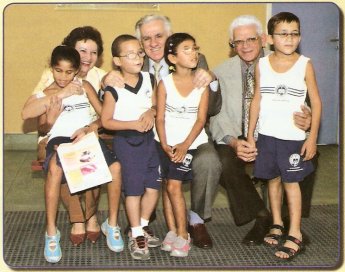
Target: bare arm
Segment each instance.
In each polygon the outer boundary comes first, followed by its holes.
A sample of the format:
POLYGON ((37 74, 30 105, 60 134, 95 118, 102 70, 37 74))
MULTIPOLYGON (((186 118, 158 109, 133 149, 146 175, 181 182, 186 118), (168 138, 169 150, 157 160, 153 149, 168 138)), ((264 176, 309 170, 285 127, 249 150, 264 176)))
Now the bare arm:
POLYGON ((123 77, 119 71, 111 70, 113 71, 108 72, 102 79, 102 80, 101 84, 103 89, 107 86, 122 88, 125 86, 124 78, 123 77))
POLYGON ((157 106, 156 112, 157 110, 156 118, 155 122, 157 131, 160 141, 160 143, 164 151, 166 152, 170 159, 172 159, 173 155, 173 151, 171 147, 167 144, 166 134, 165 127, 165 116, 166 96, 166 90, 164 85, 162 81, 158 84, 157 97, 157 103, 156 108, 157 106))
POLYGON ((313 113, 312 116, 310 133, 302 148, 301 153, 302 155, 305 154, 304 160, 310 160, 315 156, 316 152, 316 147, 317 139, 320 123, 322 107, 322 104, 317 85, 315 74, 312 63, 308 61, 306 72, 306 83, 313 113))
POLYGON ((35 95, 30 96, 24 105, 21 115, 22 115, 22 119, 25 120, 30 118, 34 118, 39 116, 46 112, 46 109, 49 105, 51 96, 55 95, 60 99, 62 99, 70 96, 74 94, 82 94, 83 91, 79 82, 74 81, 70 83, 67 86, 61 90, 57 91, 57 90, 53 93, 48 94, 44 97, 39 98, 35 95))
POLYGON ((247 140, 251 145, 255 146, 255 144, 254 133, 257 122, 259 116, 260 106, 261 97, 260 90, 260 70, 258 65, 256 65, 255 70, 255 84, 254 95, 250 105, 250 113, 249 118, 248 133, 247 140))
POLYGON ((83 81, 83 87, 91 104, 95 110, 100 117, 102 109, 102 105, 98 98, 98 96, 95 90, 89 82, 85 81, 83 81))

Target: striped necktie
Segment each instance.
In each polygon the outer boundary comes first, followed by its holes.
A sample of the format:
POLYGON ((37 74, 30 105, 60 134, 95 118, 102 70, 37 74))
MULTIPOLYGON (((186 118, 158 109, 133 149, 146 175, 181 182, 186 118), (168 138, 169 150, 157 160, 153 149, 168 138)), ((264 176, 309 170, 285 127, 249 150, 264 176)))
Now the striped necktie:
MULTIPOLYGON (((254 91, 254 77, 252 72, 248 69, 246 70, 245 79, 245 90, 243 94, 243 121, 242 132, 244 137, 247 138, 248 131, 249 119, 250 105, 253 97, 254 91)), ((256 140, 257 138, 257 125, 255 131, 254 136, 256 140)))
POLYGON ((156 61, 153 65, 154 73, 155 78, 158 85, 158 81, 159 82, 161 78, 160 73, 161 68, 162 70, 162 65, 160 63, 156 63, 156 61))

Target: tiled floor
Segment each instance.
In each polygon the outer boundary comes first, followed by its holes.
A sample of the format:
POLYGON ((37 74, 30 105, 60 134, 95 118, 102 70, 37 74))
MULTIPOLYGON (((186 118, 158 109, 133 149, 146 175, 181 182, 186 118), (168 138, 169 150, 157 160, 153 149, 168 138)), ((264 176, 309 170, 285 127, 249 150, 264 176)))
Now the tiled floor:
MULTIPOLYGON (((36 245, 35 240, 40 239, 44 232, 44 208, 43 187, 44 181, 42 173, 33 173, 30 168, 31 161, 35 159, 35 151, 4 151, 4 172, 3 195, 5 216, 4 221, 4 229, 8 236, 4 236, 4 255, 9 264, 18 268, 25 267, 32 269, 49 269, 75 267, 82 269, 88 269, 88 261, 90 257, 95 259, 96 266, 107 269, 116 267, 120 269, 128 268, 133 270, 138 268, 138 264, 134 264, 126 255, 122 256, 119 263, 114 262, 113 256, 108 254, 106 246, 100 245, 91 249, 86 246, 76 251, 69 245, 67 236, 69 227, 63 207, 60 207, 60 223, 65 233, 65 250, 73 250, 74 257, 68 257, 58 266, 46 266, 39 247, 36 254, 36 248, 41 241, 36 245), (25 244, 26 246, 20 254, 14 248, 18 239, 12 233, 16 230, 22 231, 29 239, 25 244), (25 227, 19 224, 25 222, 25 227), (79 263, 74 258, 80 258, 79 263)), ((334 266, 337 261, 339 241, 337 240, 339 217, 337 218, 338 213, 339 193, 343 184, 339 184, 339 169, 338 146, 319 146, 320 155, 312 202, 313 210, 311 217, 303 221, 307 226, 308 231, 313 235, 312 239, 320 240, 321 244, 315 243, 307 255, 293 265, 296 269, 299 265, 334 266), (325 247, 333 257, 318 256, 317 254, 325 254, 325 247)), ((219 268, 240 269, 246 267, 276 267, 280 264, 257 254, 266 254, 267 249, 251 249, 237 243, 251 226, 251 224, 241 227, 235 227, 228 209, 228 204, 224 190, 220 187, 214 205, 214 219, 208 225, 215 242, 220 244, 215 247, 218 251, 211 250, 207 251, 196 249, 191 257, 190 262, 174 262, 160 254, 155 254, 146 268, 155 270, 160 268, 181 269, 187 266, 203 268, 219 268), (230 236, 223 239, 222 234, 231 230, 230 236)), ((100 207, 100 217, 104 218, 107 207, 106 192, 102 191, 100 207)), ((158 232, 163 235, 165 229, 163 216, 155 223, 158 232)), ((189 194, 186 187, 186 199, 189 204, 189 194)), ((124 217, 123 208, 119 216, 124 217)), ((161 210, 161 202, 157 209, 161 210)), ((104 242, 102 237, 100 243, 104 242)))

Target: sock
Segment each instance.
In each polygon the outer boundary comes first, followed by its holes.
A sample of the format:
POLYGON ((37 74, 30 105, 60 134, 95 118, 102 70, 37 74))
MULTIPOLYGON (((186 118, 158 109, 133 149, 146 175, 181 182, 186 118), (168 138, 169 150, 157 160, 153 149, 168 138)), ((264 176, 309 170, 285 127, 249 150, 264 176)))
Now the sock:
POLYGON ((132 237, 135 238, 139 236, 144 236, 144 232, 143 231, 142 226, 138 226, 136 227, 131 227, 132 237))
POLYGON ((202 224, 204 224, 204 220, 196 213, 191 210, 189 212, 189 225, 202 224))
POLYGON ((149 222, 150 221, 143 218, 141 218, 140 221, 140 225, 143 227, 148 226, 149 222))

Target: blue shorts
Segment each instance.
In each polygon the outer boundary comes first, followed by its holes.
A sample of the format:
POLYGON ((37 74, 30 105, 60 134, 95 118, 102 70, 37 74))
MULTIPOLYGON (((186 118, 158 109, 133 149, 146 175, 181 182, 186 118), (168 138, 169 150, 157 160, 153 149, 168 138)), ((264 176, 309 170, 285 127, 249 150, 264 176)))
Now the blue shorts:
MULTIPOLYGON (((57 145, 57 146, 63 143, 69 143, 73 141, 70 137, 58 137, 51 139, 48 143, 46 149, 46 158, 44 162, 43 167, 45 174, 47 174, 48 170, 49 163, 53 155, 56 153, 57 159, 56 157, 56 162, 59 167, 62 167, 61 162, 57 153, 54 146, 57 145)), ((117 159, 114 152, 109 148, 103 140, 99 138, 99 142, 104 156, 107 164, 109 166, 115 162, 117 161, 117 159)), ((64 173, 62 179, 61 183, 66 183, 66 179, 64 173)))
POLYGON ((281 176, 282 182, 299 182, 315 170, 311 161, 303 161, 303 157, 299 156, 304 141, 281 140, 276 138, 260 134, 259 133, 257 144, 258 154, 256 158, 254 169, 254 175, 256 178, 267 179, 272 179, 281 176))
POLYGON ((159 190, 161 186, 161 181, 159 173, 159 159, 157 150, 154 139, 154 135, 152 130, 146 133, 141 133, 133 131, 121 131, 115 134, 113 142, 113 148, 117 157, 121 163, 122 177, 122 186, 125 196, 140 196, 144 194, 146 188, 150 188, 159 190))
POLYGON ((193 177, 192 172, 192 167, 191 169, 193 157, 196 151, 195 149, 191 150, 188 150, 183 162, 181 163, 175 163, 171 161, 169 157, 162 148, 159 142, 156 142, 159 153, 160 161, 160 166, 161 178, 164 179, 170 179, 179 180, 183 182, 186 182, 191 181, 193 177))

